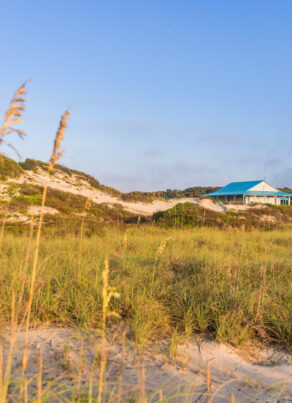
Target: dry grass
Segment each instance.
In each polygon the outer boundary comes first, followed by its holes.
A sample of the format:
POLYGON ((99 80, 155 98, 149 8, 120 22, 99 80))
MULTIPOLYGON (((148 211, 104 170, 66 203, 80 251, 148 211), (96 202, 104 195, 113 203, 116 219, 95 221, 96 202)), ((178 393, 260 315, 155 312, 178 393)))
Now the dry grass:
MULTIPOLYGON (((22 359, 22 370, 23 386, 25 383, 25 372, 27 365, 29 354, 28 338, 31 314, 31 309, 35 291, 35 284, 36 278, 41 234, 45 203, 48 186, 48 181, 44 187, 42 196, 41 211, 39 219, 34 249, 28 298, 22 322, 25 321, 25 342, 22 359)), ((15 342, 15 335, 17 330, 19 309, 22 303, 24 289, 26 282, 26 275, 31 249, 31 244, 33 229, 33 225, 31 225, 30 237, 27 248, 26 257, 22 274, 21 289, 18 299, 17 311, 15 307, 15 296, 14 292, 12 293, 11 312, 11 334, 9 351, 6 361, 6 367, 3 379, 1 378, 1 403, 6 401, 10 375, 13 350, 15 342)), ((22 137, 26 134, 22 131, 13 125, 22 123, 22 116, 25 109, 24 103, 26 91, 25 86, 28 81, 25 81, 16 92, 5 115, 1 128, 0 146, 4 141, 4 137, 12 133, 16 133, 22 137)), ((59 150, 60 146, 65 134, 65 130, 67 126, 67 119, 71 111, 67 110, 61 118, 55 139, 53 149, 48 168, 48 176, 53 169, 55 163, 57 163, 63 152, 59 150)), ((41 382, 42 360, 40 355, 40 372, 38 384, 38 397, 37 401, 41 401, 41 382)), ((20 393, 20 399, 22 399, 22 392, 26 396, 22 387, 20 393)), ((1 234, 1 239, 3 236, 3 231, 4 227, 2 227, 1 234)))
MULTIPOLYGON (((23 353, 22 364, 22 370, 23 378, 26 369, 29 352, 28 339, 29 327, 30 325, 31 309, 35 291, 35 283, 36 279, 39 254, 40 242, 43 219, 44 215, 43 211, 44 211, 45 204, 48 186, 48 180, 44 187, 42 196, 41 209, 41 215, 40 213, 38 224, 34 249, 32 268, 28 302, 25 314, 26 320, 26 334, 25 345, 23 353)), ((62 154, 59 150, 61 142, 64 137, 65 133, 65 129, 67 126, 66 120, 71 112, 69 109, 61 118, 60 124, 56 135, 53 149, 48 170, 48 177, 55 164, 58 160, 62 154)))
MULTIPOLYGON (((2 123, 0 131, 0 144, 1 146, 4 142, 17 152, 15 148, 10 144, 6 143, 4 137, 13 133, 17 133, 20 137, 24 137, 25 133, 20 129, 13 126, 22 123, 22 118, 25 108, 25 98, 26 90, 25 86, 28 80, 20 86, 14 95, 7 110, 2 123)), ((11 335, 9 349, 6 361, 6 367, 3 375, 2 370, 2 350, 1 353, 1 361, 0 386, 1 384, 0 393, 0 402, 4 403, 6 400, 10 376, 12 361, 12 357, 15 340, 15 335, 17 327, 17 315, 15 299, 15 295, 12 291, 11 306, 11 335)), ((0 239, 0 246, 2 241, 4 232, 5 220, 4 220, 2 225, 0 239)), ((2 155, 0 152, 0 163, 3 163, 2 155)), ((18 305, 20 305, 20 301, 18 305)))
POLYGON ((52 154, 49 162, 48 169, 49 174, 53 169, 55 164, 57 164, 57 163, 64 152, 59 150, 63 139, 64 138, 67 126, 67 120, 71 112, 70 108, 62 115, 55 139, 52 154))
MULTIPOLYGON (((18 89, 15 93, 12 99, 2 122, 0 133, 0 146, 4 142, 15 151, 19 157, 19 155, 17 151, 13 145, 5 142, 5 138, 8 135, 14 133, 18 134, 21 138, 25 136, 25 132, 18 128, 14 127, 14 125, 22 124, 22 119, 25 108, 25 96, 27 91, 25 87, 29 80, 26 80, 18 89)), ((1 158, 1 152, 0 155, 1 158)))
POLYGON ((106 255, 104 265, 104 269, 102 272, 102 284, 103 282, 102 291, 102 306, 101 335, 101 341, 100 364, 99 384, 98 393, 98 403, 102 403, 102 395, 103 389, 104 375, 106 363, 106 359, 107 359, 105 351, 106 335, 106 322, 108 317, 112 317, 121 318, 116 312, 112 311, 108 312, 109 305, 111 298, 119 298, 120 294, 114 288, 109 286, 108 280, 109 274, 109 263, 106 255))

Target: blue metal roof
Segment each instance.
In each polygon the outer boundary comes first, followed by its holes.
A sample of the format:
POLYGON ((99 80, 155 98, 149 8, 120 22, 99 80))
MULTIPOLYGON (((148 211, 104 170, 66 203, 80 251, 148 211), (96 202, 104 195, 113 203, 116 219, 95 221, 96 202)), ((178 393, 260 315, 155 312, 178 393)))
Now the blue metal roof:
POLYGON ((252 195, 273 196, 292 196, 292 194, 282 192, 277 190, 278 191, 252 191, 248 190, 260 183, 264 181, 263 180, 259 180, 257 181, 235 182, 233 182, 220 189, 215 192, 207 194, 201 195, 204 196, 217 196, 240 195, 252 195))

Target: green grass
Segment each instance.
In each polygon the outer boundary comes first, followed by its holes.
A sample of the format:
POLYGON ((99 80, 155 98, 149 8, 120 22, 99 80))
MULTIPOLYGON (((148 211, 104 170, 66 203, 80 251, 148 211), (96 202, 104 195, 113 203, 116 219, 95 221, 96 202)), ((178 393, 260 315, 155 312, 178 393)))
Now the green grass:
MULTIPOLYGON (((215 228, 177 229, 160 229, 146 225, 128 227, 126 232, 105 226, 100 234, 84 238, 82 244, 81 279, 77 281, 79 236, 67 235, 61 236, 45 235, 42 241, 37 286, 32 309, 32 322, 47 321, 92 328, 100 326, 102 285, 101 273, 103 269, 105 253, 109 254, 110 268, 110 284, 120 292, 122 298, 113 300, 111 308, 120 314, 123 320, 130 325, 133 339, 142 346, 148 341, 175 336, 188 337, 199 334, 237 345, 254 340, 292 344, 292 234, 291 227, 270 232, 259 231, 243 232, 231 229, 224 231, 215 228)), ((21 286, 21 271, 28 241, 26 237, 6 233, 0 249, 0 318, 4 323, 10 319, 12 291, 18 294, 21 286)), ((26 297, 28 292, 28 284, 26 284, 26 297)))
POLYGON ((15 178, 19 177, 23 170, 19 164, 15 161, 11 159, 4 156, 0 159, 0 181, 4 181, 9 178, 15 178))

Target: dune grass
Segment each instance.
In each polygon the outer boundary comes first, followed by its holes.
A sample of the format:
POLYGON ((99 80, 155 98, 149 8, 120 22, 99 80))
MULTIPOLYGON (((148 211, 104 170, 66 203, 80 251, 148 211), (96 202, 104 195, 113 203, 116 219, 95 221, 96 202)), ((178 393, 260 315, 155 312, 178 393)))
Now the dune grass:
MULTIPOLYGON (((106 252, 109 258, 109 283, 120 292, 120 299, 112 301, 111 309, 118 313, 131 327, 132 337, 141 346, 150 341, 177 334, 185 338, 198 334, 204 335, 237 345, 255 339, 265 342, 292 343, 292 234, 290 226, 286 230, 269 232, 258 231, 244 232, 233 230, 224 231, 213 228, 184 229, 180 230, 158 228, 145 225, 128 227, 126 232, 113 227, 105 227, 101 236, 84 237, 80 249, 78 236, 69 235, 64 237, 44 237, 40 246, 38 275, 31 313, 31 322, 48 321, 91 328, 100 326, 102 315, 102 272, 106 252), (77 258, 81 252, 81 261, 77 258)), ((22 281, 22 269, 28 241, 26 237, 6 233, 0 247, 0 317, 3 322, 10 321, 12 296, 20 293, 22 281)), ((29 292, 29 277, 25 286, 25 299, 29 292)))

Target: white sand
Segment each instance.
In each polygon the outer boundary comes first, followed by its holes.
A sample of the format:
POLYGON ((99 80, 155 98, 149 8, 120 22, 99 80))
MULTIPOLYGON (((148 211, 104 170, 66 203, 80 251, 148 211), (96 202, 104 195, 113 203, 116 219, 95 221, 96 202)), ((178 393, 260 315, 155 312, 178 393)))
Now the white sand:
POLYGON ((39 216, 41 213, 42 211, 43 213, 44 214, 55 215, 60 213, 57 209, 50 207, 45 206, 45 207, 42 208, 41 206, 32 205, 30 206, 29 206, 27 210, 29 215, 39 216))
MULTIPOLYGON (((207 402, 206 369, 208 361, 210 366, 211 384, 211 390, 210 397, 212 402, 223 402, 230 401, 233 393, 236 402, 258 401, 271 402, 292 400, 292 375, 291 354, 280 348, 272 347, 259 350, 253 350, 253 359, 244 358, 242 353, 228 345, 207 341, 198 344, 194 341, 178 346, 176 357, 169 357, 169 340, 154 346, 150 344, 140 356, 130 340, 126 341, 125 354, 122 353, 121 338, 119 336, 113 344, 108 343, 106 348, 107 354, 107 391, 116 390, 120 374, 122 378, 123 390, 128 397, 135 393, 138 382, 138 368, 143 360, 145 371, 145 387, 149 402, 157 401, 160 389, 165 401, 180 402, 185 402, 188 393, 189 402, 207 402)), ((60 390, 75 384, 78 373, 82 340, 84 353, 82 364, 82 373, 83 387, 87 388, 92 364, 97 353, 100 349, 100 340, 91 333, 81 334, 76 330, 65 328, 54 328, 46 327, 30 331, 31 352, 26 376, 35 380, 38 370, 38 361, 41 348, 43 352, 43 382, 60 377, 58 381, 60 390)), ((24 342, 24 332, 20 330, 17 334, 17 339, 12 368, 12 378, 17 380, 20 375, 22 354, 24 342)), ((5 333, 0 341, 3 347, 4 353, 8 351, 9 334, 5 333)), ((93 379, 95 394, 97 390, 98 370, 98 364, 93 379)), ((29 387, 29 391, 33 392, 33 382, 29 387)))

